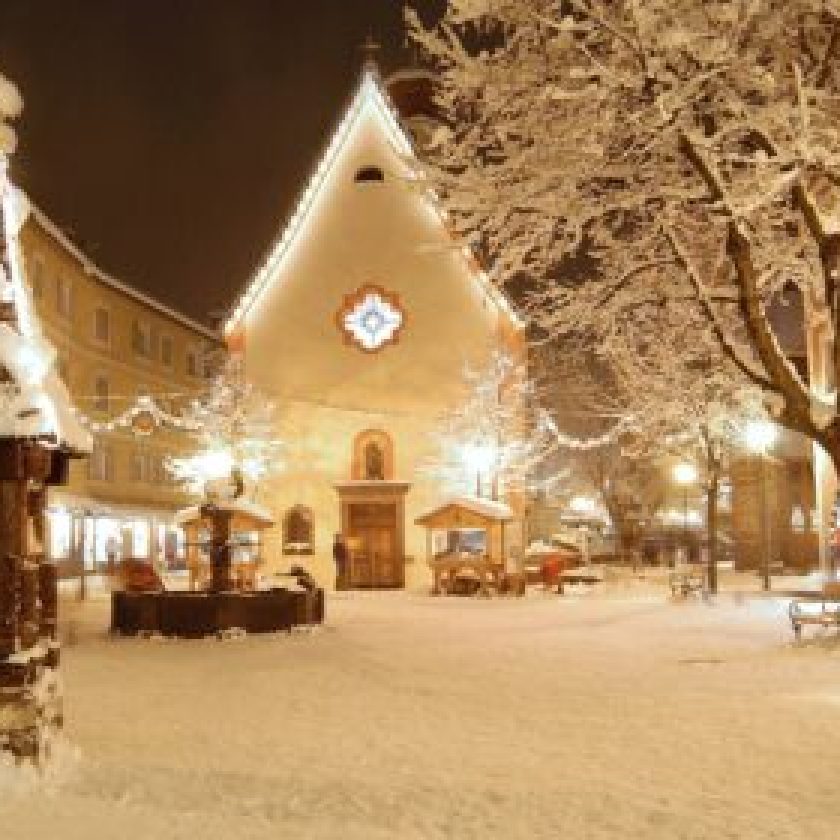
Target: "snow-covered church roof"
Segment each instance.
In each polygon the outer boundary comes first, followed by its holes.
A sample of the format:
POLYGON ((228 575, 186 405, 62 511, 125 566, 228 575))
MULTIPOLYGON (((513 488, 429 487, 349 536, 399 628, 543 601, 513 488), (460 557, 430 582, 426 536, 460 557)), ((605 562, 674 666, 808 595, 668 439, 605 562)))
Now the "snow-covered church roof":
POLYGON ((29 212, 29 205, 24 194, 11 183, 8 177, 8 156, 14 151, 16 138, 10 122, 21 112, 22 101, 14 85, 0 74, 0 210, 3 216, 0 231, 0 438, 21 438, 44 439, 80 455, 92 449, 92 438, 76 417, 69 394, 55 367, 55 351, 43 334, 29 292, 18 236, 29 212))
MULTIPOLYGON (((266 256, 253 275, 224 327, 225 334, 229 336, 235 332, 253 306, 278 275, 280 268, 309 221, 325 183, 352 135, 367 114, 374 114, 399 156, 406 160, 414 159, 416 155, 411 139, 404 129, 375 63, 368 61, 365 66, 353 98, 334 132, 328 145, 288 221, 270 247, 266 256)), ((504 294, 495 287, 468 245, 463 245, 463 254, 473 277, 493 304, 506 315, 516 328, 522 328, 524 324, 504 294)), ((446 226, 446 214, 433 190, 429 188, 425 192, 425 199, 432 203, 440 217, 441 224, 446 226)))

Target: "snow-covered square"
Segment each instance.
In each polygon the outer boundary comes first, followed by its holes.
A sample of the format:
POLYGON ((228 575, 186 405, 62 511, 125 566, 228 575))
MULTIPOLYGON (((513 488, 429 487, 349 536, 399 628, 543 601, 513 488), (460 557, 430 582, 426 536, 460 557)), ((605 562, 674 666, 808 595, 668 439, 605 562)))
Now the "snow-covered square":
POLYGON ((794 645, 783 599, 723 597, 712 606, 695 599, 673 604, 657 589, 615 583, 604 592, 553 597, 534 591, 520 600, 437 598, 411 593, 339 593, 330 600, 327 624, 312 633, 197 641, 114 639, 107 635, 107 600, 64 604, 64 677, 67 687, 67 742, 44 780, 3 769, 0 820, 5 840, 59 836, 66 838, 464 838, 835 838, 837 830, 837 772, 840 749, 840 645, 829 632, 794 645))

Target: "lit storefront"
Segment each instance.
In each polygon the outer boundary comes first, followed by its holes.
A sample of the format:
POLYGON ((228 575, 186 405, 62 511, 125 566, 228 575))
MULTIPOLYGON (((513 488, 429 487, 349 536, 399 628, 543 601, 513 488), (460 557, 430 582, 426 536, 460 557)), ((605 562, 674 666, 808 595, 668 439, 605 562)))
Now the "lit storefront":
POLYGON ((77 572, 80 560, 88 572, 103 571, 125 559, 142 559, 164 564, 171 569, 179 568, 185 558, 185 542, 183 532, 171 524, 171 513, 159 511, 120 510, 115 506, 96 507, 67 500, 53 505, 47 510, 48 541, 47 550, 49 559, 56 561, 65 573, 77 572))

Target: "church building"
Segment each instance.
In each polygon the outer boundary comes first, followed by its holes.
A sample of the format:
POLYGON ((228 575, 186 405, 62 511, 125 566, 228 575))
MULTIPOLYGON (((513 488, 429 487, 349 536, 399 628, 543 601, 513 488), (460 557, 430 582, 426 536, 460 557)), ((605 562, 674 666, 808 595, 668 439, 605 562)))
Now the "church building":
MULTIPOLYGON (((452 490, 424 468, 436 457, 441 416, 464 398, 463 367, 482 368, 496 351, 518 354, 524 346, 522 325, 504 297, 493 288, 469 250, 453 238, 433 193, 416 178, 413 142, 429 129, 429 81, 422 71, 402 72, 386 83, 369 63, 300 201, 240 298, 224 330, 231 352, 242 354, 246 377, 277 405, 278 437, 284 441, 284 469, 261 490, 259 501, 273 511, 279 524, 264 551, 269 565, 302 562, 325 584, 335 575, 330 548, 337 533, 365 560, 350 586, 381 588, 423 586, 432 579, 426 564, 427 536, 415 520, 444 501, 452 490)), ((511 544, 522 541, 514 525, 509 530, 511 544)))

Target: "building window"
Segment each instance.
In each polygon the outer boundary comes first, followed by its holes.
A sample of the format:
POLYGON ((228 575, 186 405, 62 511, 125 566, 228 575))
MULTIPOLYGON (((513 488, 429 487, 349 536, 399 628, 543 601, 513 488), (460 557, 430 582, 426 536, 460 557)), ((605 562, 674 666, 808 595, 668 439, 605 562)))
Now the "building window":
POLYGON ((170 336, 165 335, 161 337, 161 360, 162 364, 168 367, 171 367, 173 363, 173 340, 170 336))
POLYGON ((42 258, 37 256, 33 258, 29 276, 33 298, 37 300, 41 298, 43 293, 44 279, 44 263, 42 258))
POLYGON ((151 328, 149 324, 135 320, 132 324, 132 348, 136 355, 150 358, 152 354, 151 328))
POLYGON ((146 472, 146 458, 145 453, 139 452, 133 452, 130 457, 129 464, 129 479, 133 482, 141 482, 145 480, 146 472))
POLYGON ((110 330, 110 312, 106 309, 102 307, 97 307, 94 314, 94 336, 97 341, 103 343, 108 343, 111 337, 110 330))
POLYGON ((94 385, 95 395, 95 410, 104 412, 109 410, 109 379, 104 375, 100 375, 96 377, 94 385))
POLYGON ((199 374, 198 354, 195 350, 191 349, 187 351, 186 358, 186 369, 187 375, 198 378, 199 374))
POLYGON ((354 179, 356 183, 379 183, 384 182, 385 178, 383 170, 379 167, 374 165, 369 165, 361 167, 357 170, 354 179))
POLYGON ((88 476, 90 480, 107 481, 114 481, 114 460, 113 453, 110 448, 98 445, 94 447, 88 461, 88 476))
POLYGON ((144 483, 163 484, 167 482, 167 476, 162 458, 150 452, 142 451, 136 451, 131 454, 129 461, 129 479, 133 482, 144 483))
POLYGON ((157 456, 153 458, 152 469, 153 480, 156 485, 163 486, 169 484, 169 473, 165 466, 163 457, 157 456))
POLYGON ((296 505, 287 511, 283 518, 283 553, 287 555, 309 555, 313 553, 313 519, 311 509, 302 505, 296 505))
POLYGON ((362 432, 356 436, 353 446, 353 456, 351 466, 351 480, 371 481, 390 480, 394 479, 394 448, 390 437, 386 432, 376 429, 370 429, 362 432))
POLYGON ((66 318, 70 318, 72 313, 72 286, 69 280, 65 277, 59 276, 57 280, 57 309, 59 314, 66 318))

